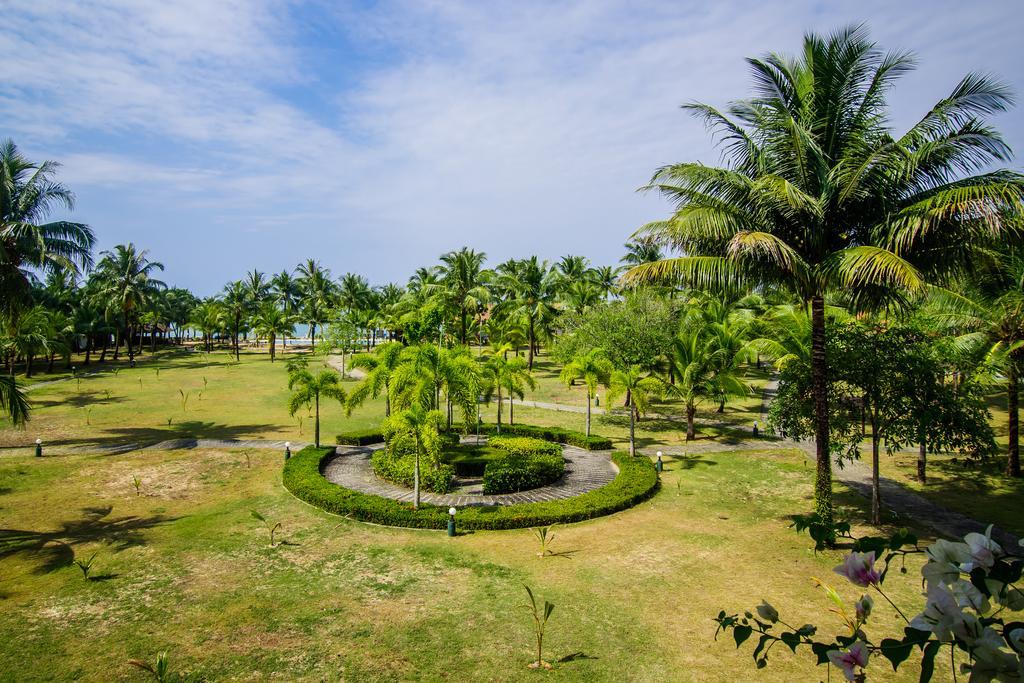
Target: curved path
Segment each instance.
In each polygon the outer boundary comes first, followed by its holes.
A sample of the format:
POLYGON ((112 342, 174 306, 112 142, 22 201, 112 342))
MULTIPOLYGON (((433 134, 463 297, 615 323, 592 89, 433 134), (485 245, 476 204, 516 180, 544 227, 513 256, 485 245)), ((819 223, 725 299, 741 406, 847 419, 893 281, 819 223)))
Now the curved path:
MULTIPOLYGON (((563 451, 566 463, 565 474, 557 481, 550 485, 526 491, 508 494, 486 495, 468 492, 458 492, 451 494, 439 494, 421 491, 420 502, 443 506, 485 506, 543 502, 574 497, 605 485, 614 479, 619 471, 609 458, 611 451, 588 451, 570 446, 564 446, 563 451)), ((372 453, 383 446, 372 447, 353 447, 343 450, 339 447, 338 454, 327 460, 323 468, 323 474, 328 481, 360 492, 406 502, 413 502, 413 490, 380 479, 374 474, 371 463, 372 453)))

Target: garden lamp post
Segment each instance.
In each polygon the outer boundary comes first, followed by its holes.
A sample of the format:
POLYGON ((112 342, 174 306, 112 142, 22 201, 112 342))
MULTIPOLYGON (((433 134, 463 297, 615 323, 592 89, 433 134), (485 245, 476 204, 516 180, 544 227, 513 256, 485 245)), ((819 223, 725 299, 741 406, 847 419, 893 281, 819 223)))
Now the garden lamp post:
POLYGON ((42 448, 42 441, 40 437, 35 440, 35 457, 42 457, 43 453, 42 448))
POLYGON ((285 461, 289 460, 291 456, 290 445, 290 441, 286 441, 284 445, 285 445, 285 452, 284 457, 285 461))
POLYGON ((448 511, 449 515, 447 531, 447 535, 450 537, 454 537, 456 535, 455 516, 457 511, 455 507, 450 507, 448 511))
POLYGON ((659 450, 657 453, 657 460, 655 465, 656 469, 659 473, 663 471, 663 464, 662 457, 663 453, 659 450))

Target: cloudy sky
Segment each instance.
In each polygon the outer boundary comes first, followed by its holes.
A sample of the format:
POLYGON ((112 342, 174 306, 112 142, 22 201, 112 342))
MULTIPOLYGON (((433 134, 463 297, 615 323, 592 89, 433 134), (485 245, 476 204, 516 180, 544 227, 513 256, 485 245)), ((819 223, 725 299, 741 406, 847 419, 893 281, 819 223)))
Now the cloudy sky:
MULTIPOLYGON (((750 92, 744 57, 797 50, 802 33, 866 21, 882 47, 914 50, 921 64, 892 94, 894 128, 905 127, 971 69, 996 74, 1024 98, 1024 13, 1018 0, 929 0, 650 2, 368 2, 224 0, 108 1, 0 0, 3 76, 0 80, 0 137, 12 137, 31 158, 63 162, 61 177, 79 196, 74 218, 94 226, 102 248, 132 240, 166 265, 166 280, 208 295, 247 270, 281 271, 308 257, 318 258, 336 274, 359 271, 376 284, 404 280, 416 266, 432 264, 440 253, 465 245, 487 252, 492 262, 535 253, 549 259, 580 252, 599 264, 616 262, 632 229, 667 212, 660 199, 635 193, 659 165, 688 159, 716 163, 720 157, 702 126, 677 108, 691 99, 721 105, 750 92)), ((1024 108, 996 119, 1011 145, 1024 154, 1024 108)))

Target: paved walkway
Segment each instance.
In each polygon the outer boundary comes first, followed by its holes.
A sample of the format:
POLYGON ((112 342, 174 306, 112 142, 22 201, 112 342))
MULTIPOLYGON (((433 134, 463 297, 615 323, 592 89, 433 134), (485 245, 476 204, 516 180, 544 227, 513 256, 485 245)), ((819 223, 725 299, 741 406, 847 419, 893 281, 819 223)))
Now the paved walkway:
MULTIPOLYGON (((613 480, 619 472, 610 459, 610 451, 587 451, 576 447, 564 446, 563 451, 566 462, 565 475, 551 485, 517 493, 494 495, 485 495, 464 490, 451 494, 438 494, 421 491, 421 503, 454 507, 505 505, 551 501, 574 497, 605 485, 613 480)), ((339 453, 328 460, 323 469, 324 476, 331 482, 360 492, 412 503, 414 495, 412 490, 377 478, 372 469, 371 458, 373 452, 384 446, 372 447, 352 447, 344 450, 339 446, 339 453)))
MULTIPOLYGON (((136 442, 125 442, 108 445, 52 446, 44 445, 44 455, 116 455, 136 451, 150 451, 179 450, 200 448, 217 449, 244 448, 279 450, 283 453, 286 441, 282 440, 270 440, 208 439, 180 438, 148 443, 136 442)), ((291 452, 296 452, 310 444, 301 442, 291 442, 291 452)))

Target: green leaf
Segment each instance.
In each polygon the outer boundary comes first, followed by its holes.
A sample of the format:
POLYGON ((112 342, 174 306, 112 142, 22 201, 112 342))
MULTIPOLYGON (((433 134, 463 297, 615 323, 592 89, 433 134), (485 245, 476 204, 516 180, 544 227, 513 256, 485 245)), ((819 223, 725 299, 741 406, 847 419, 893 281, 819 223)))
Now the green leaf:
POLYGON ((914 643, 906 640, 901 641, 892 638, 882 639, 879 652, 892 663, 893 671, 896 671, 899 665, 909 657, 913 649, 914 643))
POLYGON ((921 673, 919 679, 919 683, 924 683, 931 680, 934 670, 934 663, 935 657, 941 646, 940 641, 931 641, 925 647, 921 667, 921 673))
POLYGON ((737 648, 751 636, 753 630, 751 626, 745 625, 739 625, 734 628, 733 635, 737 648))

